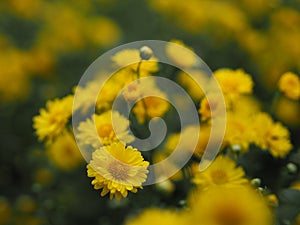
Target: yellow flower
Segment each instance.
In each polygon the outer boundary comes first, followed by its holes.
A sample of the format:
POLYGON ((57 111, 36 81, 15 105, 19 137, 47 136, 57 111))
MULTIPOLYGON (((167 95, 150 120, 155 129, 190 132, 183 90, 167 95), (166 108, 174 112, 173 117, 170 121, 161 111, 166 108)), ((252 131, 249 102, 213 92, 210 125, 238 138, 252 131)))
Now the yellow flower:
POLYGON ((284 95, 291 99, 297 100, 300 99, 300 81, 299 77, 295 74, 290 72, 286 72, 288 73, 285 73, 281 76, 278 84, 279 88, 280 91, 284 93, 284 95))
POLYGON ((144 123, 147 117, 148 118, 160 117, 166 113, 170 106, 168 102, 167 100, 166 102, 167 97, 164 93, 156 88, 155 88, 149 92, 145 91, 144 95, 149 95, 151 94, 152 96, 145 97, 137 102, 134 107, 133 110, 137 118, 140 123, 144 123), (155 96, 161 96, 165 98, 165 99, 161 98, 155 96))
POLYGON ((213 116, 216 118, 218 117, 222 117, 225 110, 223 107, 228 108, 229 106, 228 100, 225 95, 223 100, 221 97, 220 99, 220 95, 215 93, 210 93, 205 96, 207 97, 202 98, 200 102, 200 107, 198 111, 198 112, 201 116, 201 121, 205 121, 211 119, 212 115, 213 116), (221 102, 224 101, 224 103, 221 102))
POLYGON ((254 117, 253 125, 253 129, 255 133, 254 142, 256 145, 264 150, 269 150, 273 157, 278 157, 283 158, 289 153, 292 148, 292 144, 290 143, 289 136, 289 130, 280 123, 278 122, 273 122, 272 118, 268 114, 264 113, 260 113, 254 117))
POLYGON ((282 96, 280 96, 277 100, 276 98, 275 107, 276 118, 286 124, 290 127, 298 127, 300 124, 300 116, 299 118, 300 112, 300 106, 299 102, 282 96))
MULTIPOLYGON (((193 152, 193 153, 196 157, 200 157, 202 156, 207 145, 210 137, 211 127, 209 124, 202 124, 199 131, 199 127, 191 125, 184 128, 183 131, 179 134, 180 133, 173 134, 169 136, 165 145, 165 152, 169 154, 171 154, 176 148, 178 144, 180 139, 181 139, 181 145, 184 150, 187 151, 193 152), (195 147, 193 145, 190 141, 190 139, 195 139, 198 138, 198 141, 195 147), (198 132, 199 136, 196 136, 198 132)), ((213 139, 209 140, 213 142, 213 139)))
POLYGON ((185 222, 186 220, 185 214, 170 210, 165 210, 157 208, 150 208, 148 209, 147 209, 137 216, 133 218, 128 220, 125 224, 126 225, 154 225, 152 224, 159 225, 176 225, 189 225, 185 222))
POLYGON ((201 224, 210 225, 272 225, 272 214, 264 198, 259 193, 247 186, 241 186, 233 188, 229 188, 217 186, 206 191, 199 191, 191 194, 190 201, 190 206, 191 210, 188 218, 190 219, 189 224, 194 224, 195 221, 201 221, 201 224))
MULTIPOLYGON (((133 71, 131 70, 137 71, 138 64, 141 60, 140 54, 139 50, 135 49, 126 49, 117 53, 112 57, 112 61, 118 66, 123 68, 126 70, 133 71)), ((157 72, 158 70, 157 60, 153 55, 149 60, 145 61, 142 61, 141 65, 140 66, 140 77, 147 76, 151 73, 157 72)))
POLYGON ((77 136, 79 143, 83 145, 90 145, 97 148, 103 145, 107 145, 113 142, 117 141, 121 141, 125 143, 129 143, 134 141, 134 137, 129 132, 129 121, 122 115, 119 112, 110 110, 106 112, 99 115, 98 114, 94 114, 92 119, 88 119, 85 121, 80 123, 78 127, 79 132, 77 136))
POLYGON ((115 142, 110 145, 102 147, 93 152, 92 159, 88 165, 87 168, 88 177, 94 177, 92 183, 95 189, 102 189, 101 196, 105 196, 106 194, 110 193, 110 200, 114 197, 119 200, 120 199, 127 196, 129 191, 136 193, 138 188, 142 188, 142 183, 146 180, 148 171, 147 168, 149 164, 148 162, 144 160, 140 152, 136 149, 130 146, 127 147, 123 144, 119 142, 115 142))
POLYGON ((181 72, 179 73, 178 78, 179 83, 185 88, 186 88, 189 94, 194 101, 199 101, 202 96, 203 98, 204 93, 202 88, 204 88, 207 84, 208 79, 206 75, 200 71, 194 70, 192 70, 188 72, 189 73, 181 72), (199 84, 189 75, 190 74, 194 77, 196 77, 198 82, 200 82, 201 87, 197 85, 199 84))
POLYGON ((295 182, 291 185, 292 190, 293 189, 298 190, 300 191, 300 181, 299 180, 295 182))
POLYGON ((33 126, 40 141, 47 140, 50 144, 54 138, 61 134, 66 128, 68 120, 72 113, 73 96, 68 96, 61 99, 57 99, 50 101, 46 102, 46 109, 40 109, 40 115, 35 116, 33 119, 33 126))
POLYGON ((34 176, 34 181, 42 186, 47 186, 51 184, 53 180, 53 175, 50 169, 46 168, 39 168, 41 169, 37 170, 34 176))
POLYGON ((83 163, 83 159, 81 154, 73 135, 68 132, 65 132, 65 133, 56 138, 54 142, 50 145, 48 146, 47 150, 47 154, 50 161, 58 168, 66 171, 71 170, 79 166, 83 163))
POLYGON ((296 218, 293 225, 300 225, 300 213, 299 213, 296 218))
POLYGON ((241 94, 250 94, 252 93, 253 83, 251 76, 240 69, 236 70, 228 69, 220 69, 216 71, 215 70, 214 75, 216 79, 219 83, 224 94, 228 95, 233 98, 241 94))
POLYGON ((244 115, 238 111, 234 112, 227 112, 226 119, 226 131, 224 139, 224 144, 228 146, 232 146, 236 145, 240 146, 242 151, 244 152, 248 150, 250 144, 252 143, 253 139, 253 134, 254 136, 252 129, 251 130, 252 123, 251 116, 250 118, 248 114, 244 115))
POLYGON ((166 47, 166 53, 175 64, 182 67, 191 67, 195 65, 197 61, 196 55, 193 52, 190 48, 185 45, 182 41, 178 40, 171 40, 171 44, 168 44, 166 47))
POLYGON ((12 209, 8 201, 4 197, 0 196, 0 225, 2 225, 9 224, 12 218, 11 215, 12 217, 12 209))
POLYGON ((227 157, 223 156, 218 156, 206 170, 201 172, 197 170, 194 175, 193 182, 197 185, 202 189, 208 189, 214 186, 221 186, 230 187, 241 186, 247 184, 248 180, 244 178, 245 174, 242 168, 237 166, 236 163, 227 157))

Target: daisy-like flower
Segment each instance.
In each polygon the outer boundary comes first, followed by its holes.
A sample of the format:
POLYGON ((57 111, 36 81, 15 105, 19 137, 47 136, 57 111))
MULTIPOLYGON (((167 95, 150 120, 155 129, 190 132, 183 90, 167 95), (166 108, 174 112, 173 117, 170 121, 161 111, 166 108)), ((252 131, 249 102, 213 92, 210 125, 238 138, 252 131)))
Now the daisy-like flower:
POLYGON ((290 72, 286 72, 288 73, 285 73, 281 76, 278 84, 280 92, 281 91, 286 96, 291 99, 297 100, 300 99, 300 81, 299 77, 295 74, 290 72))
POLYGON ((219 83, 224 94, 229 96, 230 98, 234 98, 242 94, 250 94, 252 93, 252 89, 254 84, 250 75, 246 73, 242 70, 240 69, 236 70, 226 69, 220 69, 216 71, 215 70, 214 75, 216 79, 219 83))
POLYGON ((201 172, 198 170, 194 171, 194 175, 193 182, 197 185, 202 189, 208 189, 214 186, 221 186, 230 187, 241 186, 246 185, 248 181, 245 177, 245 173, 241 167, 237 167, 236 163, 227 157, 220 155, 211 164, 206 170, 201 172))
POLYGON ((196 64, 197 60, 196 56, 193 52, 193 50, 192 50, 181 41, 179 40, 171 40, 171 43, 175 43, 173 44, 168 44, 166 47, 166 52, 170 59, 178 65, 184 67, 191 67, 196 64))
POLYGON ((47 140, 50 144, 54 138, 61 134, 66 128, 66 125, 70 116, 71 116, 72 112, 73 96, 70 95, 61 99, 56 99, 52 101, 48 101, 46 104, 46 108, 40 110, 40 115, 38 115, 33 118, 33 126, 40 141, 47 140))
POLYGON ((190 206, 191 210, 188 217, 190 220, 188 224, 195 224, 194 221, 201 221, 201 224, 214 225, 272 225, 272 214, 267 204, 267 202, 258 192, 247 186, 242 186, 231 188, 217 186, 204 192, 200 191, 193 193, 190 197, 190 206))
POLYGON ((110 200, 114 197, 119 200, 123 197, 125 198, 128 195, 128 191, 135 193, 137 192, 138 188, 142 188, 142 183, 146 180, 148 172, 147 168, 150 162, 145 161, 140 152, 136 149, 130 146, 126 147, 123 143, 119 142, 115 142, 110 145, 102 147, 93 152, 92 159, 88 165, 87 168, 88 177, 94 177, 92 183, 95 189, 102 189, 101 196, 105 196, 106 194, 110 193, 110 200))
POLYGON ((73 136, 73 135, 68 132, 65 132, 65 133, 57 137, 53 143, 48 146, 47 150, 47 154, 50 161, 58 168, 66 171, 71 170, 81 165, 84 161, 79 149, 73 136))
POLYGON ((238 110, 234 112, 227 112, 226 129, 226 131, 224 139, 224 144, 228 146, 233 146, 237 145, 241 147, 242 152, 248 151, 249 147, 253 140, 253 131, 251 128, 252 124, 252 120, 250 118, 248 114, 244 115, 245 112, 241 111, 241 114, 238 110))
POLYGON ((186 223, 187 215, 183 213, 177 211, 169 210, 165 210, 157 208, 151 208, 144 211, 139 215, 127 221, 126 225, 142 225, 140 224, 147 225, 159 224, 168 225, 173 225, 175 224, 180 225, 186 225, 189 223, 186 223))
POLYGON ((80 123, 78 127, 78 132, 77 137, 79 144, 84 145, 89 145, 97 148, 103 145, 107 145, 113 142, 117 141, 121 141, 125 143, 130 143, 134 140, 134 136, 129 133, 129 121, 122 115, 119 112, 110 110, 106 112, 99 115, 95 113, 92 118, 80 123), (118 125, 113 127, 113 123, 114 124, 118 125))
POLYGON ((254 117, 252 125, 253 131, 255 132, 254 141, 256 145, 264 150, 269 150, 273 157, 278 157, 283 158, 289 153, 292 148, 292 144, 290 143, 289 136, 289 130, 280 123, 278 122, 274 122, 268 114, 264 113, 260 113, 254 117))

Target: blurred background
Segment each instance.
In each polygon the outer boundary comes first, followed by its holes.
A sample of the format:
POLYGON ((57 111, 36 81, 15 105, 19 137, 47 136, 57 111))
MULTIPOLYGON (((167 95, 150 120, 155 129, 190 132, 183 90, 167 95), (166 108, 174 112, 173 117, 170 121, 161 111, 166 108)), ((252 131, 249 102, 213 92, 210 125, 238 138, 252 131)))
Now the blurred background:
MULTIPOLYGON (((62 224, 66 225, 83 224, 122 224, 127 217, 136 213, 144 207, 176 205, 187 196, 185 184, 180 185, 172 195, 164 194, 152 187, 146 187, 143 191, 120 202, 112 201, 100 197, 100 193, 92 188, 83 163, 71 169, 66 170, 50 160, 37 140, 32 127, 32 116, 37 115, 47 100, 68 95, 89 65, 100 55, 111 48, 133 41, 154 39, 168 41, 174 39, 179 39, 192 48, 207 64, 213 71, 225 67, 236 69, 241 68, 252 75, 256 85, 255 92, 264 105, 269 105, 276 91, 279 76, 288 71, 300 74, 300 0, 231 0, 225 1, 193 0, 187 1, 163 0, 126 0, 122 1, 112 0, 1 0, 0 5, 0 135, 0 224, 62 224)), ((299 102, 282 99, 277 105, 274 116, 290 128, 293 132, 292 142, 299 144, 299 102)), ((279 161, 276 165, 280 167, 283 163, 279 161)))

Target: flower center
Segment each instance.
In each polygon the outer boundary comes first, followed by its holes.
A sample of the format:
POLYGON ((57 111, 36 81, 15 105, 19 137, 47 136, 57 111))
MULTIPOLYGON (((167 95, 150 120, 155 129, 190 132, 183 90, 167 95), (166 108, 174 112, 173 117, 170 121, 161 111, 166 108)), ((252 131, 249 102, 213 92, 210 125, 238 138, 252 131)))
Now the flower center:
POLYGON ((238 208, 234 207, 226 206, 228 207, 224 206, 217 210, 215 217, 217 223, 215 224, 226 225, 241 225, 244 223, 245 219, 243 214, 238 208))
POLYGON ((211 174, 213 182, 218 185, 220 184, 224 184, 224 183, 228 182, 228 178, 226 173, 224 171, 220 170, 215 170, 217 171, 213 171, 211 174))
POLYGON ((113 177, 117 180, 122 181, 124 181, 129 178, 128 173, 131 167, 121 162, 115 161, 113 161, 113 162, 109 164, 107 171, 108 169, 108 171, 111 175, 113 177))
POLYGON ((110 136, 113 131, 113 129, 112 124, 108 123, 106 124, 104 124, 98 128, 98 134, 101 138, 108 137, 110 136))

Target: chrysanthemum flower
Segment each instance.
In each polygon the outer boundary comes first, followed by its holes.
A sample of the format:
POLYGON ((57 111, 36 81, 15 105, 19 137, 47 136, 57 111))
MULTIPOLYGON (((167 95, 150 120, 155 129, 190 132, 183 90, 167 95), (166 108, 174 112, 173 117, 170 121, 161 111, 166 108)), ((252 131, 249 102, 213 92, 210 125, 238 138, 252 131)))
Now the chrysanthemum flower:
POLYGON ((146 160, 145 162, 140 152, 136 149, 130 146, 127 147, 123 144, 119 142, 115 142, 110 145, 102 147, 98 149, 93 153, 92 158, 90 162, 87 167, 87 172, 89 177, 94 177, 92 183, 95 189, 102 189, 101 196, 105 196, 106 194, 110 193, 110 200, 114 197, 118 200, 128 195, 128 191, 135 193, 137 192, 138 188, 142 188, 142 183, 146 180, 148 171, 147 168, 149 164, 146 160))
POLYGON ((250 75, 246 73, 242 70, 240 69, 236 70, 226 69, 220 69, 216 71, 215 70, 214 75, 215 77, 219 83, 224 94, 225 94, 232 98, 239 96, 241 94, 250 94, 252 93, 252 89, 254 84, 250 75))
POLYGON ((78 127, 78 132, 77 136, 79 144, 92 146, 96 148, 101 146, 110 144, 116 141, 121 141, 126 143, 130 143, 134 140, 134 136, 129 133, 129 120, 119 113, 119 112, 110 110, 106 112, 99 115, 98 114, 94 114, 92 119, 88 119, 85 121, 80 123, 78 127), (113 124, 115 125, 113 128, 113 124))
POLYGON ((268 114, 264 113, 260 113, 254 117, 253 125, 252 127, 255 132, 254 141, 256 145, 264 150, 269 150, 271 154, 275 157, 283 158, 289 153, 292 148, 292 144, 290 142, 289 137, 289 133, 288 129, 278 122, 273 122, 272 118, 268 114))
POLYGON ((200 223, 198 224, 217 225, 272 225, 272 214, 264 198, 257 192, 251 188, 246 186, 241 186, 233 188, 229 188, 217 186, 206 191, 199 191, 191 194, 190 201, 190 206, 191 210, 188 218, 190 219, 189 224, 195 224, 195 220, 200 223))
POLYGON ((64 170, 71 170, 81 165, 84 161, 79 149, 73 136, 73 135, 68 132, 65 132, 65 133, 57 137, 53 143, 48 146, 47 150, 47 154, 50 161, 58 168, 64 170))
POLYGON ((45 140, 49 141, 50 144, 56 136, 60 135, 66 128, 66 125, 70 116, 71 116, 72 112, 73 96, 70 95, 61 99, 56 99, 52 101, 48 101, 46 104, 46 109, 40 109, 40 115, 33 117, 33 126, 40 141, 45 140))
POLYGON ((249 147, 253 140, 253 131, 251 128, 252 124, 252 120, 250 118, 248 114, 244 115, 245 112, 239 113, 239 111, 235 111, 237 112, 227 112, 226 121, 226 131, 224 139, 224 144, 228 146, 240 145, 242 151, 247 151, 249 147))
POLYGON ((281 76, 278 84, 279 88, 280 91, 284 93, 284 95, 291 99, 297 100, 300 99, 300 81, 299 77, 295 74, 290 72, 286 72, 288 73, 285 73, 281 76))
POLYGON ((166 47, 166 52, 170 59, 176 63, 176 65, 184 67, 191 67, 196 64, 197 60, 196 56, 193 52, 193 50, 192 50, 181 41, 179 40, 171 40, 171 43, 176 43, 174 44, 168 44, 166 47), (181 46, 176 46, 179 45, 181 46))
POLYGON ((245 174, 242 168, 241 167, 237 167, 236 163, 227 157, 223 156, 218 156, 211 164, 206 170, 201 172, 197 170, 194 175, 193 182, 198 185, 201 189, 208 189, 214 186, 221 186, 232 187, 244 185, 247 183, 247 179, 245 178, 245 174))
POLYGON ((214 93, 210 93, 200 101, 200 107, 198 111, 201 116, 201 121, 203 121, 211 119, 213 115, 216 119, 218 117, 222 117, 224 113, 224 105, 227 109, 229 106, 228 100, 225 95, 224 98, 220 98, 220 96, 219 95, 214 93))
POLYGON ((125 225, 151 225, 155 224, 170 225, 175 225, 173 224, 180 225, 187 225, 186 220, 186 214, 170 210, 165 210, 157 208, 151 208, 144 211, 139 215, 138 216, 128 220, 125 225))

